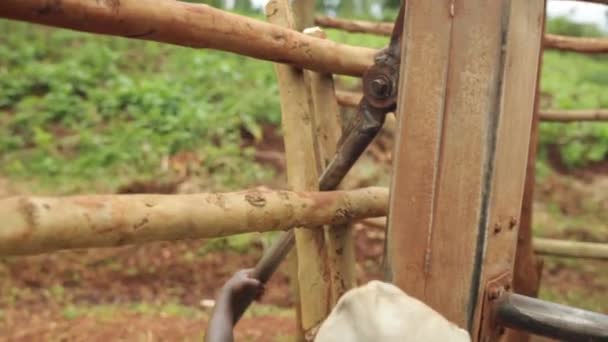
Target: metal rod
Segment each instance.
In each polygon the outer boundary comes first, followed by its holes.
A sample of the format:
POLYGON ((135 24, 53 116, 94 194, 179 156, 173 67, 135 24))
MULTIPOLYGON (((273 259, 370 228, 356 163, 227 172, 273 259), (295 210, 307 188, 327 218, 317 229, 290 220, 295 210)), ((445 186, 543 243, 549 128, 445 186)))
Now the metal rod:
POLYGON ((506 327, 526 331, 534 334, 566 341, 583 341, 587 342, 594 341, 608 341, 608 315, 597 313, 537 299, 513 293, 504 293, 497 304, 496 315, 497 323, 506 327))

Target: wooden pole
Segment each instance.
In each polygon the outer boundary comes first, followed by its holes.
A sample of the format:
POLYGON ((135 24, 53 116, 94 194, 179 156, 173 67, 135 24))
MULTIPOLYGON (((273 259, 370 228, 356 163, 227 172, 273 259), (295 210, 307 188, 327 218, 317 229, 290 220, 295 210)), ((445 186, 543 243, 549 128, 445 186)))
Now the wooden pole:
POLYGON ((582 110, 567 110, 548 109, 540 111, 540 117, 542 121, 565 122, 596 121, 608 121, 608 110, 604 109, 582 110))
POLYGON ((543 1, 533 0, 463 0, 446 7, 443 1, 409 0, 407 6, 402 51, 406 63, 402 63, 397 111, 398 125, 393 161, 388 238, 389 277, 407 293, 422 300, 459 326, 469 330, 474 340, 494 340, 498 329, 485 329, 482 323, 487 283, 496 278, 510 280, 508 275, 513 269, 519 214, 521 207, 537 70, 536 61, 540 52, 538 42, 542 34, 542 25, 538 20, 544 13, 543 1))
POLYGON ((170 0, 131 0, 109 1, 74 0, 49 1, 45 0, 2 0, 0 4, 0 17, 94 33, 154 41, 196 48, 208 48, 231 52, 255 58, 294 65, 304 68, 322 72, 360 76, 372 63, 376 50, 341 44, 304 35, 298 32, 220 10, 201 4, 194 4, 170 0))
MULTIPOLYGON (((303 71, 287 65, 275 64, 275 69, 277 77, 281 99, 282 125, 284 136, 288 183, 293 190, 318 190, 319 164, 315 150, 317 145, 314 128, 315 126, 311 96, 305 80, 303 71)), ((313 231, 303 229, 296 229, 295 233, 297 254, 299 295, 301 314, 301 326, 305 336, 324 320, 331 310, 331 284, 328 274, 327 258, 323 230, 313 231)), ((271 0, 266 6, 265 10, 269 21, 276 25, 288 28, 293 28, 295 24, 287 0, 271 0)))
MULTIPOLYGON (((543 114, 540 110, 540 101, 541 97, 540 88, 540 79, 542 71, 542 65, 544 49, 542 45, 542 37, 539 37, 537 44, 542 47, 538 57, 538 63, 535 91, 534 109, 530 134, 525 180, 517 242, 513 275, 513 291, 517 293, 532 297, 537 297, 540 286, 543 264, 542 259, 535 254, 532 243, 533 235, 533 209, 536 175, 536 159, 539 136, 539 125, 541 120, 543 120, 543 114)), ((530 339, 530 335, 524 331, 511 329, 507 329, 505 337, 505 341, 516 342, 526 342, 530 339)), ((542 27, 543 33, 545 30, 545 22, 546 16, 542 16, 542 27)), ((544 4, 546 10, 546 0, 544 4)))
MULTIPOLYGON (((551 34, 545 34, 544 39, 544 46, 549 49, 554 49, 566 51, 571 51, 585 53, 608 53, 608 38, 602 38, 573 37, 551 34)), ((385 22, 373 22, 358 20, 349 20, 325 17, 317 17, 314 22, 321 27, 339 29, 349 32, 358 33, 366 33, 386 36, 390 36, 393 24, 385 22)))
MULTIPOLYGON (((342 126, 340 116, 340 109, 335 96, 333 75, 309 71, 307 73, 313 102, 315 129, 318 145, 319 174, 327 166, 336 153, 338 141, 342 133, 342 126)), ((329 278, 331 282, 331 307, 333 307, 344 293, 355 286, 355 270, 354 241, 353 232, 349 224, 324 228, 329 271, 329 278)), ((327 38, 320 28, 309 28, 303 32, 321 39, 327 38)))
POLYGON ((103 195, 60 197, 13 197, 0 200, 0 256, 34 254, 74 248, 103 247, 155 241, 218 237, 248 232, 282 230, 297 226, 314 227, 325 224, 342 224, 358 218, 374 217, 386 214, 388 190, 380 188, 368 188, 351 191, 317 192, 262 191, 254 190, 230 193, 187 195, 103 195))
POLYGON ((608 53, 608 39, 604 38, 571 37, 546 33, 544 37, 543 45, 549 49, 555 49, 565 51, 571 51, 583 53, 608 53))
POLYGON ((318 16, 314 18, 315 24, 322 27, 339 29, 355 33, 366 33, 387 36, 391 35, 394 23, 384 22, 375 22, 359 20, 347 20, 323 16, 318 16))
POLYGON ((594 243, 569 241, 553 239, 539 238, 535 238, 533 242, 535 251, 540 254, 547 255, 565 257, 580 258, 599 259, 608 260, 608 244, 604 243, 594 243))
MULTIPOLYGON (((550 122, 561 122, 566 123, 586 121, 608 121, 608 110, 604 109, 578 110, 545 109, 539 111, 539 117, 541 121, 550 122)), ((362 97, 361 93, 357 92, 340 90, 336 90, 336 99, 341 106, 350 107, 357 107, 362 97)))
MULTIPOLYGON (((298 330, 296 341, 301 342, 306 341, 304 330, 302 323, 302 310, 298 279, 298 260, 296 248, 293 248, 286 258, 286 262, 289 268, 289 274, 293 292, 296 312, 296 318, 298 330)), ((292 8, 295 24, 295 29, 300 32, 306 28, 312 26, 314 19, 315 0, 292 0, 292 8)))
POLYGON ((295 22, 295 29, 300 32, 307 28, 314 26, 315 6, 315 0, 293 0, 292 5, 295 22))

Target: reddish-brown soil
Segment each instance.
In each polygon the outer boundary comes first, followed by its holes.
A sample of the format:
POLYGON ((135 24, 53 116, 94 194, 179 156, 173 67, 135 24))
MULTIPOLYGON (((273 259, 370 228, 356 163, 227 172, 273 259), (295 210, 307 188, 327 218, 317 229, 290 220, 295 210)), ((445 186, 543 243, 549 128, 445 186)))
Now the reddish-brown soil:
MULTIPOLYGON (((158 243, 141 246, 64 252, 38 256, 7 259, 0 263, 0 341, 35 341, 50 340, 73 341, 136 340, 154 341, 167 340, 199 340, 204 330, 209 311, 201 306, 201 300, 213 298, 226 279, 240 268, 252 267, 261 255, 261 245, 254 243, 247 252, 221 251, 204 252, 205 241, 185 241, 176 243, 158 243), (187 317, 183 315, 133 312, 121 312, 120 307, 127 307, 131 303, 152 303, 156 304, 177 303, 201 314, 194 317, 187 317), (97 305, 115 305, 118 309, 108 317, 89 316, 84 311, 74 317, 66 316, 66 307, 72 305, 85 308, 97 305)), ((291 316, 267 314, 249 317, 240 322, 236 334, 239 341, 272 341, 275 336, 294 336, 295 320, 291 316)), ((358 248, 358 277, 361 282, 379 276, 383 231, 378 228, 356 225, 356 244, 358 248)), ((293 305, 287 275, 281 270, 270 282, 261 302, 288 309, 293 305)))
MULTIPOLYGON (((201 341, 206 324, 205 320, 198 320, 177 316, 147 315, 128 313, 118 311, 111 319, 100 319, 92 317, 79 317, 72 319, 65 319, 50 311, 35 313, 25 310, 21 312, 11 312, 10 320, 14 320, 13 329, 2 337, 8 341, 201 341)), ((235 340, 240 341, 270 341, 280 336, 292 336, 295 331, 295 321, 288 317, 263 316, 259 317, 242 319, 235 330, 235 340)))
MULTIPOLYGON (((253 266, 262 253, 261 243, 254 242, 244 251, 239 252, 205 241, 185 241, 176 243, 160 243, 109 249, 94 249, 83 251, 70 251, 31 257, 0 259, 0 341, 201 341, 210 309, 201 306, 201 300, 213 298, 226 279, 239 269, 253 266), (130 306, 142 303, 160 306, 176 303, 181 309, 166 312, 162 310, 128 310, 130 306), (95 314, 95 308, 110 307, 102 314, 95 314), (69 307, 78 307, 77 313, 69 311, 69 307)), ((236 330, 237 341, 283 341, 296 332, 295 319, 284 314, 293 304, 288 277, 282 269, 272 279, 261 302, 278 308, 279 314, 271 310, 243 318, 236 330)), ((588 267, 577 267, 559 262, 550 262, 544 269, 543 284, 558 294, 567 294, 583 287, 587 293, 608 293, 607 284, 598 282, 595 278, 602 264, 595 270, 588 267)), ((381 262, 384 240, 384 229, 356 224, 354 228, 357 260, 357 278, 360 284, 372 278, 381 278, 381 262)), ((556 203, 563 215, 575 215, 586 209, 581 206, 584 196, 559 182, 548 181, 538 187, 537 196, 543 203, 556 203)), ((264 140, 257 142, 250 136, 247 144, 256 146, 258 162, 270 165, 280 172, 284 170, 284 158, 280 141, 273 130, 264 127, 264 140)), ((391 159, 386 147, 380 146, 379 151, 367 153, 377 162, 391 159)), ((156 187, 137 182, 136 186, 127 185, 122 192, 136 192, 156 187)), ((7 182, 0 179, 0 198, 14 193, 7 182)), ((582 240, 591 239, 582 228, 568 233, 570 237, 582 240)), ((605 194, 601 200, 608 204, 605 194)))

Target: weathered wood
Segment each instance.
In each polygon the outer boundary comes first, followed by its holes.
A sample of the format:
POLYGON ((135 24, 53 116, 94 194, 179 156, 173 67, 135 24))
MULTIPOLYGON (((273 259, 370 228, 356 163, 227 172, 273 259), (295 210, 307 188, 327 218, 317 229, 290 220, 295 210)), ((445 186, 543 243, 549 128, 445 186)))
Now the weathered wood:
MULTIPOLYGON (((303 71, 287 65, 275 64, 275 69, 277 77, 281 99, 282 125, 284 137, 287 166, 287 176, 290 187, 295 190, 305 190, 318 189, 319 165, 315 150, 317 145, 314 131, 315 125, 312 104, 312 99, 304 77, 303 71)), ((322 230, 313 231, 305 229, 295 229, 298 266, 298 281, 301 315, 301 325, 305 334, 319 324, 329 313, 331 309, 331 284, 328 274, 327 253, 325 247, 324 234, 322 230)), ((295 23, 287 0, 270 0, 265 9, 269 22, 284 27, 293 28, 295 23)))
MULTIPOLYGON (((539 116, 540 120, 550 122, 566 122, 595 121, 608 121, 608 110, 604 109, 578 110, 543 109, 539 111, 539 116)), ((346 107, 357 107, 362 98, 362 94, 358 92, 340 90, 336 90, 336 98, 339 104, 346 107)))
POLYGON ((540 112, 540 117, 543 121, 566 122, 595 121, 604 121, 608 120, 608 109, 578 110, 565 110, 549 109, 545 109, 540 112))
MULTIPOLYGON (((296 316, 298 331, 295 337, 296 341, 301 342, 306 340, 305 334, 302 324, 301 305, 299 296, 297 258, 297 252, 294 248, 287 257, 289 266, 291 267, 290 271, 290 278, 293 285, 295 306, 296 310, 296 316)), ((314 0, 292 0, 292 10, 295 22, 295 28, 297 31, 301 31, 313 25, 314 18, 315 2, 314 0)), ((315 137, 317 141, 319 137, 315 137)))
POLYGON ((355 33, 366 33, 379 35, 390 36, 392 32, 394 24, 389 22, 377 22, 358 20, 348 20, 323 16, 317 16, 314 20, 315 24, 322 27, 339 29, 355 33))
POLYGON ((608 38, 604 38, 571 37, 546 33, 544 37, 543 44, 546 48, 567 51, 571 51, 583 53, 608 53, 608 38))
POLYGON ((489 305, 486 292, 488 283, 506 274, 511 282, 505 285, 511 287, 516 254, 521 210, 523 200, 533 115, 535 110, 536 90, 539 72, 539 61, 542 51, 540 42, 543 36, 545 12, 545 0, 511 0, 502 85, 500 96, 500 102, 495 141, 494 162, 492 167, 491 184, 484 190, 490 192, 485 225, 485 240, 484 251, 478 250, 480 273, 475 319, 476 326, 475 331, 480 341, 487 336, 489 332, 481 331, 481 321, 490 317, 482 317, 482 305, 489 305))
POLYGON ((518 221, 524 180, 537 65, 528 62, 538 58, 539 49, 537 37, 541 34, 542 6, 538 1, 520 0, 507 1, 462 0, 447 6, 442 2, 411 0, 408 4, 403 46, 403 57, 407 62, 402 64, 397 115, 399 132, 394 154, 388 237, 389 273, 395 283, 408 293, 420 299, 460 326, 468 329, 475 340, 479 339, 481 299, 486 280, 501 272, 512 270, 516 235, 512 219, 518 221), (491 236, 497 224, 506 227, 501 238, 491 236))
POLYGON ((554 239, 540 238, 535 238, 533 241, 535 251, 539 254, 566 257, 578 258, 601 259, 608 260, 608 244, 602 243, 579 242, 554 239))
POLYGON ((286 63, 317 71, 360 76, 373 62, 375 50, 341 44, 304 35, 298 32, 250 18, 230 13, 202 4, 194 4, 170 0, 132 0, 110 1, 75 0, 50 1, 44 0, 2 0, 0 4, 0 17, 95 33, 161 42, 196 48, 208 48, 231 52, 255 58, 282 63, 286 63))
POLYGON ((0 200, 0 255, 24 255, 48 252, 64 249, 113 246, 154 241, 218 237, 248 232, 282 230, 298 226, 314 227, 325 224, 342 224, 360 218, 381 216, 385 214, 388 200, 388 190, 381 188, 368 188, 351 191, 317 192, 262 191, 254 190, 230 193, 186 195, 103 195, 60 197, 13 197, 0 200))
POLYGON ((294 0, 291 2, 295 21, 295 30, 302 31, 307 28, 314 26, 315 6, 315 0, 294 0))
MULTIPOLYGON (((540 87, 540 79, 542 71, 542 64, 544 49, 542 46, 542 37, 538 37, 538 44, 542 47, 538 57, 538 63, 536 83, 534 110, 532 117, 525 182, 520 215, 520 219, 513 275, 513 291, 531 297, 537 297, 540 286, 540 282, 542 275, 542 259, 534 253, 532 241, 533 235, 533 209, 536 174, 536 159, 539 135, 539 125, 543 114, 540 110, 540 102, 541 98, 540 87)), ((513 329, 507 329, 505 336, 505 341, 516 342, 526 342, 531 338, 527 332, 513 329)), ((546 16, 543 17, 542 30, 545 31, 546 16)))
MULTIPOLYGON (((572 51, 584 53, 608 53, 608 38, 573 37, 553 34, 545 34, 543 43, 546 48, 568 51, 572 51)), ((374 22, 358 20, 349 20, 325 17, 317 17, 314 22, 321 27, 340 29, 348 32, 373 34, 387 36, 391 35, 393 24, 386 22, 374 22)))
MULTIPOLYGON (((342 133, 339 107, 335 95, 333 75, 307 71, 313 101, 315 129, 318 147, 319 174, 327 166, 336 153, 338 141, 342 133)), ((331 295, 331 307, 333 307, 344 293, 356 285, 354 270, 355 265, 353 233, 350 225, 325 227, 325 238, 328 261, 329 273, 332 288, 331 295)), ((306 34, 313 35, 319 38, 326 39, 325 35, 320 28, 311 28, 304 31, 306 34)))
MULTIPOLYGON (((429 272, 434 270, 429 268, 431 259, 434 206, 438 169, 437 163, 444 109, 445 93, 450 55, 450 37, 453 26, 453 18, 450 14, 450 8, 443 3, 420 0, 409 0, 406 5, 405 20, 402 45, 402 60, 406 59, 407 63, 401 63, 399 93, 397 108, 398 131, 393 154, 393 171, 389 209, 390 214, 389 219, 386 254, 387 266, 387 277, 407 293, 422 300, 451 320, 462 326, 466 319, 452 313, 447 301, 444 308, 434 299, 430 299, 425 289, 429 272)), ((444 282, 452 283, 453 279, 449 276, 444 282)), ((460 302, 461 294, 456 292, 455 297, 460 302)), ((460 240, 451 242, 459 245, 460 240)))

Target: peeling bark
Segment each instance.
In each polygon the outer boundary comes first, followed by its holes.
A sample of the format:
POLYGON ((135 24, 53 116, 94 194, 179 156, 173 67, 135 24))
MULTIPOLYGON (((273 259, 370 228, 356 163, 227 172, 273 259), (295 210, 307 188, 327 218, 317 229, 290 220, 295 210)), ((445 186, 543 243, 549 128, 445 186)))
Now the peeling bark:
POLYGON ((316 227, 326 224, 342 224, 358 219, 385 215, 388 198, 388 190, 383 188, 367 188, 353 191, 319 192, 249 191, 229 193, 188 195, 103 195, 60 197, 13 197, 0 200, 0 256, 36 254, 64 249, 114 246, 155 241, 218 237, 242 233, 284 230, 294 227, 316 227))

